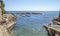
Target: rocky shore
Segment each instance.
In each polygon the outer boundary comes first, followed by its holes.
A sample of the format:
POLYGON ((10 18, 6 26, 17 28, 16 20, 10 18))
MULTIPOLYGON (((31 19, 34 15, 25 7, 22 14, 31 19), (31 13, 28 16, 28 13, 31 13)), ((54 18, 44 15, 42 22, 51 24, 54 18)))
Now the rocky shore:
POLYGON ((16 16, 13 15, 15 14, 10 14, 6 13, 5 9, 4 11, 4 6, 5 6, 3 2, 3 0, 0 0, 0 36, 13 36, 13 32, 12 29, 15 25, 16 21, 16 16))

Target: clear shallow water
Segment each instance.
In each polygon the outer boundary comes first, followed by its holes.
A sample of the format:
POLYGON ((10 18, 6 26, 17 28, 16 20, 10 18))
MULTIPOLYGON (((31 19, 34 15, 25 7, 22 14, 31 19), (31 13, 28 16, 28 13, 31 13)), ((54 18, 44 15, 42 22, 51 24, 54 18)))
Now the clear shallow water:
MULTIPOLYGON (((24 18, 21 14, 21 16, 17 14, 15 13, 17 12, 12 12, 16 15, 17 19, 17 22, 15 28, 13 29, 14 31, 14 36, 48 36, 46 29, 42 26, 45 24, 49 24, 47 23, 51 22, 51 19, 56 16, 58 16, 58 12, 42 12, 42 15, 33 15, 35 14, 30 15, 30 17, 25 16, 24 18)), ((10 11, 10 13, 11 13, 11 12, 10 11)))

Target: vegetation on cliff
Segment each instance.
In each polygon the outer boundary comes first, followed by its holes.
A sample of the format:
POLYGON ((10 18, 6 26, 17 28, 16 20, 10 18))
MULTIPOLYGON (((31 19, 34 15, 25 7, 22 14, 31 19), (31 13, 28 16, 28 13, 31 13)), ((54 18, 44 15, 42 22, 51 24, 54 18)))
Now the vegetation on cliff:
POLYGON ((1 4, 0 8, 2 9, 2 15, 6 13, 5 9, 4 11, 5 4, 4 6, 3 0, 0 0, 1 4))

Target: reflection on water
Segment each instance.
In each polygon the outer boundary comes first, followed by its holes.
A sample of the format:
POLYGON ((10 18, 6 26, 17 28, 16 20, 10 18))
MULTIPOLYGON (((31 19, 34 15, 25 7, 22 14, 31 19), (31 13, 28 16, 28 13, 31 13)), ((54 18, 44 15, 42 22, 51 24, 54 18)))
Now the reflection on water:
POLYGON ((52 20, 50 19, 54 17, 54 16, 58 16, 58 13, 56 12, 43 12, 43 15, 36 15, 32 14, 31 16, 29 13, 29 17, 27 16, 23 17, 22 15, 18 15, 14 14, 17 16, 17 21, 16 25, 14 29, 14 36, 48 36, 47 32, 43 26, 43 25, 48 23, 52 20))

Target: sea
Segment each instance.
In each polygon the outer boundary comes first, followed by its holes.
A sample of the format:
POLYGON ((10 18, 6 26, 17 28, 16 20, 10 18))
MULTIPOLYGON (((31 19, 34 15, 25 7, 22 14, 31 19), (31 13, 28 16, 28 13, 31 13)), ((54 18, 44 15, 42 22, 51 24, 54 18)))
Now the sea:
POLYGON ((47 24, 52 23, 52 20, 53 18, 58 16, 59 14, 59 12, 57 11, 36 11, 35 12, 39 12, 43 14, 31 14, 25 15, 27 14, 20 15, 22 14, 18 14, 16 13, 23 12, 34 12, 34 11, 9 11, 7 12, 12 13, 17 17, 16 22, 16 24, 14 28, 13 27, 14 35, 15 36, 49 36, 47 30, 42 26, 45 25, 49 25, 47 24))

